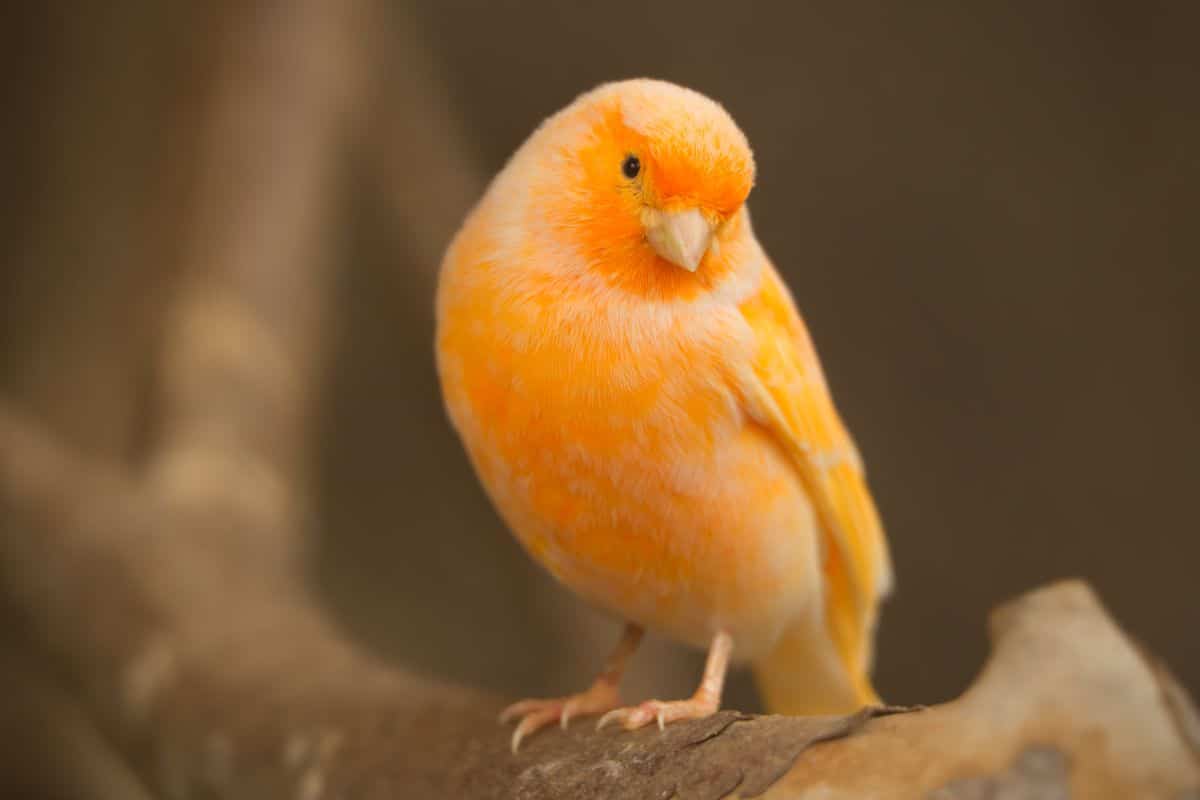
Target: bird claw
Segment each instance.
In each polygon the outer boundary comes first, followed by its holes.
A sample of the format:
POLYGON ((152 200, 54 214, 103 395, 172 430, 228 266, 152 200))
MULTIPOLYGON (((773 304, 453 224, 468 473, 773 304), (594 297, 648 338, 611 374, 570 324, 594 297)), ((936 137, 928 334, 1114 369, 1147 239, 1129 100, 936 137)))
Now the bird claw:
POLYGON ((531 734, 551 723, 558 717, 560 709, 552 707, 548 707, 525 714, 513 732, 510 744, 512 753, 516 754, 522 741, 526 736, 531 734))
POLYGON ((637 706, 615 709, 603 715, 597 722, 596 730, 602 729, 611 723, 618 723, 624 730, 631 731, 644 727, 652 722, 657 722, 658 729, 664 730, 667 723, 690 719, 699 719, 709 716, 717 711, 716 703, 705 699, 690 698, 685 700, 670 701, 649 700, 637 706))
POLYGON ((626 730, 634 730, 643 726, 648 720, 645 709, 641 706, 615 709, 603 715, 596 723, 596 731, 602 730, 611 723, 616 722, 626 730))
POLYGON ((504 723, 521 718, 512 736, 511 745, 512 753, 516 753, 523 739, 557 720, 565 731, 572 718, 583 715, 600 714, 617 706, 619 701, 615 687, 601 680, 584 692, 560 698, 528 699, 514 703, 503 710, 499 716, 499 722, 504 723))
POLYGON ((519 717, 522 717, 534 711, 539 709, 548 703, 555 702, 551 700, 528 699, 519 701, 508 706, 502 710, 498 717, 498 722, 502 724, 507 723, 519 717))
POLYGON ((569 721, 582 706, 582 702, 580 696, 572 696, 563 703, 559 719, 561 730, 568 730, 569 721))

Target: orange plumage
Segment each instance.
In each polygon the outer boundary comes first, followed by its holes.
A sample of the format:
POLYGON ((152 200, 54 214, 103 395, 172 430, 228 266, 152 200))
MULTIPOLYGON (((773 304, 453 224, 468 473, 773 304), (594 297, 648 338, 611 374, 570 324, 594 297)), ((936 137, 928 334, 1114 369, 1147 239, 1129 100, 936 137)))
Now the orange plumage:
POLYGON ((519 703, 513 713, 524 718, 513 739, 570 714, 606 712, 628 728, 715 711, 730 647, 734 657, 754 663, 769 707, 792 714, 850 710, 875 699, 868 680, 876 605, 891 581, 886 545, 854 445, 837 415, 805 328, 784 285, 753 236, 745 203, 755 177, 751 151, 742 133, 721 106, 694 92, 663 82, 641 80, 602 85, 546 121, 516 153, 467 220, 444 257, 438 295, 437 356, 447 410, 491 499, 525 548, 564 584, 631 623, 623 643, 596 685, 577 697, 519 703), (692 699, 617 710, 615 684, 643 626, 711 650, 704 683, 692 699))

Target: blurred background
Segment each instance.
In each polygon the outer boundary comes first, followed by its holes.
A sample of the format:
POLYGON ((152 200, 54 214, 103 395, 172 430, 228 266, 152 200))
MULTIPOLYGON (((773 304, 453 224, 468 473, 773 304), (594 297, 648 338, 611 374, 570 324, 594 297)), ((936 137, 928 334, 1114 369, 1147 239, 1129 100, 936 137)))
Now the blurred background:
MULTIPOLYGON (((1200 469, 1200 208, 1199 6, 1181 3, 920 4, 811 2, 785 4, 444 2, 355 5, 354 46, 313 59, 360 78, 362 111, 338 157, 323 253, 332 266, 313 486, 311 577, 333 616, 366 647, 418 671, 513 694, 563 693, 587 683, 617 634, 619 623, 583 606, 527 560, 491 510, 442 414, 432 357, 432 294, 440 251, 485 183, 541 119, 600 81, 644 75, 680 82, 720 100, 742 126, 756 151, 759 179, 751 198, 757 233, 789 283, 809 323, 843 414, 861 446, 892 543, 898 586, 881 619, 876 677, 884 698, 899 703, 938 703, 963 690, 986 656, 986 612, 1000 601, 1059 576, 1089 579, 1120 622, 1164 659, 1193 691, 1200 686, 1200 532, 1194 506, 1200 469)), ((104 4, 27 4, 0 25, 4 101, 0 284, 0 396, 31 412, 83 451, 135 466, 153 433, 156 333, 190 247, 186 197, 202 182, 195 150, 208 92, 231 52, 252 70, 256 53, 238 53, 224 22, 236 5, 126 0, 104 4)), ((701 656, 654 638, 633 663, 628 696, 690 692, 701 656)), ((31 720, 16 707, 0 711, 0 735, 29 736, 31 720)), ((755 710, 753 687, 745 675, 734 679, 727 704, 755 710)))

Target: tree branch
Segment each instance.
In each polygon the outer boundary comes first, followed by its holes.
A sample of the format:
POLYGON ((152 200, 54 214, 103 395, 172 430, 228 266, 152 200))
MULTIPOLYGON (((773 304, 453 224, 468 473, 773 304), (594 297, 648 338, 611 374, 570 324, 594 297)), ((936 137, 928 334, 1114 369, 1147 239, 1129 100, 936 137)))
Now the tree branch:
POLYGON ((501 700, 473 691, 425 681, 379 663, 346 644, 291 581, 265 582, 253 565, 237 563, 213 537, 212 520, 182 515, 137 485, 71 458, 28 421, 0 411, 0 511, 17 527, 0 552, 5 587, 23 587, 17 598, 38 641, 55 653, 84 699, 148 784, 171 797, 207 792, 216 797, 613 797, 669 796, 715 798, 737 789, 746 797, 770 787, 770 797, 793 798, 820 784, 830 796, 979 797, 999 787, 1050 786, 1079 797, 1174 797, 1200 786, 1200 746, 1185 732, 1195 729, 1195 712, 1179 688, 1120 633, 1085 586, 1072 581, 1032 593, 997 612, 993 621, 994 654, 976 684, 960 699, 925 711, 876 718, 822 719, 748 717, 729 711, 708 720, 634 733, 592 732, 586 724, 538 735, 515 757, 507 753, 507 734, 493 722, 501 700))
POLYGON ((360 4, 309 0, 296 4, 249 4, 233 14, 206 114, 198 158, 199 181, 183 236, 184 277, 171 310, 161 361, 162 393, 161 435, 150 465, 154 480, 164 492, 210 500, 214 494, 280 520, 291 520, 308 457, 305 447, 323 341, 322 330, 330 284, 327 247, 341 146, 354 111, 360 108, 363 59, 355 56, 355 43, 363 28, 365 9, 360 4))
POLYGON ((103 737, 75 699, 66 695, 45 672, 45 663, 22 654, 19 642, 0 641, 0 681, 6 687, 7 700, 0 722, 0 737, 7 744, 0 754, 0 775, 5 776, 6 795, 15 797, 68 798, 87 797, 96 800, 150 800, 150 796, 130 770, 123 754, 117 752, 110 741, 103 737))

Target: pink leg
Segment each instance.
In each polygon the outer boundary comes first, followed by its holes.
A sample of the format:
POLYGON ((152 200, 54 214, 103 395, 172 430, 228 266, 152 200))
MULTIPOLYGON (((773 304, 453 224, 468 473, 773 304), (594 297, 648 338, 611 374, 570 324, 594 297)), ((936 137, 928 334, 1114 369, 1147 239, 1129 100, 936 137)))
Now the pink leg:
POLYGON ((565 729, 573 716, 599 714, 619 706, 618 688, 629 657, 638 649, 644 630, 635 624, 627 624, 617 645, 607 660, 601 673, 586 691, 561 698, 523 700, 506 707, 500 715, 500 722, 507 722, 520 716, 521 720, 514 731, 511 742, 511 750, 516 753, 523 738, 556 721, 565 729))
POLYGON ((697 719, 709 716, 718 710, 732 647, 732 638, 726 632, 719 632, 714 638, 710 647, 702 681, 693 696, 687 700, 671 701, 649 700, 637 706, 615 709, 602 716, 596 725, 598 730, 611 722, 617 722, 627 730, 635 730, 656 720, 660 729, 664 728, 666 723, 686 719, 697 719))

